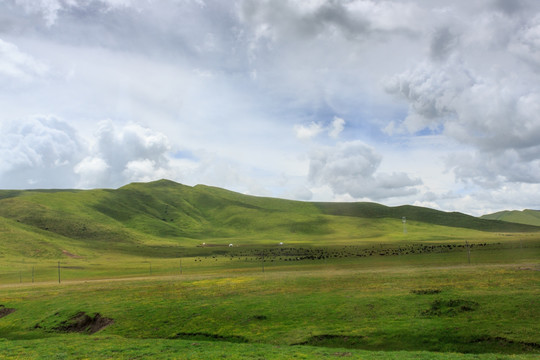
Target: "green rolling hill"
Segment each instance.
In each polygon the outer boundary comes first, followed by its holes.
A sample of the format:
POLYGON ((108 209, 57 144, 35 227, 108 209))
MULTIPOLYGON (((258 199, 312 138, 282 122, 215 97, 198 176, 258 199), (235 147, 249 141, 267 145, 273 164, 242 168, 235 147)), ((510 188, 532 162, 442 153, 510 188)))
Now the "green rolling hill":
POLYGON ((389 207, 373 203, 318 203, 249 196, 218 188, 201 185, 190 187, 166 180, 147 183, 133 183, 115 190, 104 189, 88 190, 52 190, 0 191, 0 257, 25 257, 52 258, 60 256, 67 250, 72 253, 91 257, 106 253, 117 253, 139 256, 174 257, 180 249, 194 249, 203 242, 223 245, 234 242, 251 245, 262 245, 283 241, 290 243, 307 243, 311 245, 355 243, 365 241, 421 241, 479 239, 491 239, 498 233, 525 232, 539 232, 540 227, 497 220, 482 219, 459 213, 450 213, 414 206, 389 207), (407 234, 403 233, 402 216, 407 218, 407 234))
POLYGON ((540 226, 540 210, 535 210, 525 209, 527 210, 519 211, 515 210, 511 211, 503 211, 485 215, 481 216, 482 219, 497 220, 515 223, 529 225, 540 226))

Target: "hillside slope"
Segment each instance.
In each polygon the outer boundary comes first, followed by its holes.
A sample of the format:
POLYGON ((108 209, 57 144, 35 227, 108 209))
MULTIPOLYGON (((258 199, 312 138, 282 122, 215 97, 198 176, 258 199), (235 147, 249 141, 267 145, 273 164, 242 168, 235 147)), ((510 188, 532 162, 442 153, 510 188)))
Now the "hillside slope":
POLYGON ((525 209, 527 210, 519 211, 515 210, 511 211, 503 211, 485 215, 481 216, 482 219, 497 220, 509 222, 536 226, 540 226, 540 210, 535 210, 525 209))
POLYGON ((59 256, 66 250, 87 256, 98 253, 114 252, 145 256, 176 256, 180 247, 195 247, 204 241, 225 244, 233 240, 248 244, 265 244, 284 240, 299 243, 348 243, 365 239, 382 241, 468 239, 479 239, 495 232, 540 232, 540 227, 477 218, 459 213, 448 213, 425 208, 410 206, 389 207, 372 203, 316 203, 250 196, 218 188, 201 185, 190 187, 166 180, 148 183, 133 183, 115 190, 102 189, 90 190, 50 190, 0 191, 0 254, 41 257, 59 256), (409 233, 405 239, 402 229, 401 217, 406 217, 409 233))
POLYGON ((352 216, 364 218, 400 218, 405 217, 407 222, 412 220, 442 226, 463 228, 482 231, 495 232, 519 232, 536 231, 534 228, 535 224, 515 223, 504 222, 497 219, 479 218, 457 212, 445 212, 428 208, 406 205, 394 207, 390 207, 374 203, 315 203, 325 214, 345 216, 352 216), (530 227, 523 225, 534 225, 530 227))

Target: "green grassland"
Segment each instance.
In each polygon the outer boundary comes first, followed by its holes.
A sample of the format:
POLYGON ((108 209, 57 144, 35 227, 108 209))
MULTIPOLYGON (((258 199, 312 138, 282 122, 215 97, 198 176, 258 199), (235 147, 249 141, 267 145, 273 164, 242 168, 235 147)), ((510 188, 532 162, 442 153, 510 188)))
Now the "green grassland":
POLYGON ((206 186, 189 187, 164 180, 146 184, 132 184, 116 190, 62 191, 0 191, 0 358, 29 359, 145 358, 166 359, 333 359, 340 358, 377 359, 534 359, 540 357, 540 227, 486 219, 410 206, 390 207, 369 203, 325 204, 254 197, 206 186))
POLYGON ((292 264, 268 263, 264 272, 257 261, 239 267, 240 260, 220 259, 214 263, 208 258, 199 264, 184 259, 185 267, 181 275, 168 260, 154 264, 155 273, 130 278, 103 280, 64 279, 61 283, 28 283, 5 285, 1 288, 3 306, 17 310, 0 319, 0 339, 10 357, 59 358, 133 358, 150 356, 157 358, 336 358, 338 354, 359 358, 421 358, 532 359, 539 354, 538 262, 538 250, 507 249, 476 250, 473 263, 469 265, 462 251, 436 254, 413 254, 391 257, 374 257, 313 262, 306 259, 292 264), (66 334, 57 330, 59 325, 81 311, 114 319, 114 323, 96 334, 66 334), (491 259, 496 252, 500 258, 495 261, 491 259))
POLYGON ((3 240, 0 245, 0 257, 8 261, 15 259, 66 259, 64 251, 88 258, 97 258, 105 254, 152 257, 175 257, 197 253, 196 245, 206 242, 221 245, 230 244, 265 245, 283 242, 290 244, 335 245, 366 243, 426 241, 499 241, 504 234, 538 233, 540 227, 481 219, 457 213, 448 213, 420 207, 406 206, 393 208, 371 203, 346 203, 342 204, 314 203, 248 196, 216 188, 200 185, 191 187, 164 180, 145 184, 131 184, 116 190, 64 191, 0 191, 0 234, 3 240), (407 234, 403 233, 402 216, 407 218, 407 234))
POLYGON ((484 215, 480 218, 491 220, 499 220, 503 221, 529 225, 540 226, 540 210, 533 210, 527 209, 522 211, 515 210, 509 211, 503 211, 491 214, 484 215))

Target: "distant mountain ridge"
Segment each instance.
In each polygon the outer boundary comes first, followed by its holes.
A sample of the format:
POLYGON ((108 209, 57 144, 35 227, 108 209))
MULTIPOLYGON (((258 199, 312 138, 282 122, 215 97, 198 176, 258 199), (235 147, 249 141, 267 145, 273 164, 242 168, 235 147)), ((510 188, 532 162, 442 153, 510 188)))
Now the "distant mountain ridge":
POLYGON ((497 220, 515 223, 537 226, 540 226, 540 210, 524 209, 526 210, 518 211, 520 210, 502 211, 498 212, 481 216, 482 219, 497 220))
POLYGON ((475 239, 507 232, 540 232, 540 227, 503 221, 478 218, 460 213, 451 213, 409 205, 393 207, 368 202, 340 203, 306 202, 244 195, 220 188, 202 185, 188 186, 166 180, 147 183, 133 183, 117 189, 71 190, 0 190, 0 257, 7 255, 48 257, 61 256, 66 249, 71 253, 121 252, 139 256, 174 256, 179 247, 191 248, 206 241, 227 245, 232 240, 248 244, 266 244, 284 240, 290 242, 318 244, 349 243, 369 239, 373 241, 407 241, 475 239), (406 236, 402 224, 403 216, 410 231, 406 236))
POLYGON ((532 229, 526 228, 519 226, 509 226, 498 221, 500 219, 491 219, 479 218, 458 212, 448 212, 422 207, 407 205, 403 205, 394 207, 390 207, 374 203, 319 203, 318 206, 327 211, 326 213, 334 215, 342 215, 369 218, 400 218, 400 214, 408 220, 412 220, 432 224, 451 227, 465 228, 474 230, 487 231, 508 231, 512 232, 517 231, 527 231, 532 229))

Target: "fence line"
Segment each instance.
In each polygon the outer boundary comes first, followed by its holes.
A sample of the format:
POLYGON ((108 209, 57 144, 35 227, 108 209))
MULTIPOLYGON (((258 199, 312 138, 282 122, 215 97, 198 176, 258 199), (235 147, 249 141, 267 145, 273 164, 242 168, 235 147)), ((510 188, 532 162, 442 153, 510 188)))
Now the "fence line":
MULTIPOLYGON (((337 262, 360 264, 367 258, 380 258, 384 256, 392 258, 398 263, 416 260, 412 257, 405 257, 401 255, 440 254, 454 254, 447 260, 457 264, 474 264, 478 259, 479 250, 495 250, 524 249, 529 247, 520 242, 516 244, 490 243, 473 243, 466 241, 462 243, 440 244, 420 243, 394 246, 386 249, 384 244, 375 244, 371 247, 364 247, 345 246, 331 250, 323 248, 270 248, 262 250, 251 249, 249 253, 241 249, 222 254, 211 254, 192 257, 144 260, 137 262, 89 264, 80 259, 68 259, 46 263, 33 263, 16 265, 12 271, 4 272, 0 270, 0 284, 55 282, 61 283, 70 280, 121 278, 148 276, 198 274, 227 270, 249 269, 263 273, 272 269, 272 265, 293 266, 298 263, 307 264, 314 261, 317 265, 328 266, 337 262)), ((524 256, 528 256, 526 251, 518 251, 524 256)))

